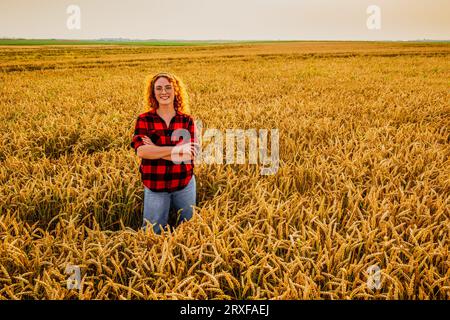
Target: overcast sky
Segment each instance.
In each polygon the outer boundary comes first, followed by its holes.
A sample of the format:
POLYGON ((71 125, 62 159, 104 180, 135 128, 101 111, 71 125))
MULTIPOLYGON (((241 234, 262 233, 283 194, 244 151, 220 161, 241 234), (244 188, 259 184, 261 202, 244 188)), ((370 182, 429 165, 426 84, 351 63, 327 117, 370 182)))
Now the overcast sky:
POLYGON ((158 39, 217 40, 341 40, 418 40, 426 39, 441 40, 450 40, 450 0, 246 0, 57 0, 0 0, 0 37, 88 39, 103 38, 158 39), (366 23, 370 15, 366 11, 370 5, 377 5, 380 9, 381 24, 380 29, 369 29, 366 23), (66 12, 69 5, 77 5, 80 10, 80 29, 68 29, 67 20, 74 15, 66 12))

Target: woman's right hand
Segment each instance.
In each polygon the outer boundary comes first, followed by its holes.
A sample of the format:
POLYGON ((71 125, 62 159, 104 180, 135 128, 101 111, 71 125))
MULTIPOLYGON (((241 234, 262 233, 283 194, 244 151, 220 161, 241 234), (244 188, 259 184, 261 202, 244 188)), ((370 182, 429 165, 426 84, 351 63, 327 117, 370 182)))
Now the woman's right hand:
POLYGON ((144 143, 144 144, 149 145, 153 145, 153 143, 149 137, 148 136, 144 136, 142 139, 144 143))

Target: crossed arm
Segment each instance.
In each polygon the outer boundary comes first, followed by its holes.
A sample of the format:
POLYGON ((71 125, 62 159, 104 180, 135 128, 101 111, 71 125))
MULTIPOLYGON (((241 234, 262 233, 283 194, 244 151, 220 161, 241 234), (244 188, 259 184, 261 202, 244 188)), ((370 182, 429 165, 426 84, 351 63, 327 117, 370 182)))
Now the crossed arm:
POLYGON ((144 143, 143 145, 137 148, 137 156, 141 158, 148 159, 157 159, 161 158, 163 159, 170 160, 171 158, 172 151, 174 147, 170 146, 160 146, 154 145, 149 137, 145 136, 141 139, 144 143))
POLYGON ((196 156, 197 152, 198 143, 193 142, 175 146, 158 146, 154 144, 149 137, 145 136, 141 140, 145 143, 137 148, 137 153, 138 157, 145 159, 158 159, 160 158, 173 161, 173 155, 178 154, 177 161, 186 161, 191 160, 196 156))
POLYGON ((146 135, 148 131, 147 124, 142 118, 138 117, 135 128, 135 133, 131 146, 136 147, 137 145, 136 152, 137 156, 143 159, 164 159, 172 161, 184 161, 182 162, 193 160, 199 151, 199 145, 195 137, 195 123, 192 121, 189 125, 189 131, 192 137, 190 142, 179 144, 175 146, 158 146, 154 144, 150 138, 146 135))

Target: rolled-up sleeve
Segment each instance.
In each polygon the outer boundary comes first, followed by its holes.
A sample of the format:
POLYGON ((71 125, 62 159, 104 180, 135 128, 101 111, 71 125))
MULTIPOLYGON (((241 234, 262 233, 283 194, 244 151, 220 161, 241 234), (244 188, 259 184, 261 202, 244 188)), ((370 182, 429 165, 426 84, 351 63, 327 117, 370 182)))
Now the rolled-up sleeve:
POLYGON ((140 146, 144 145, 142 138, 147 135, 147 125, 143 117, 138 117, 136 121, 135 129, 130 146, 135 150, 135 154, 137 154, 137 150, 140 146))

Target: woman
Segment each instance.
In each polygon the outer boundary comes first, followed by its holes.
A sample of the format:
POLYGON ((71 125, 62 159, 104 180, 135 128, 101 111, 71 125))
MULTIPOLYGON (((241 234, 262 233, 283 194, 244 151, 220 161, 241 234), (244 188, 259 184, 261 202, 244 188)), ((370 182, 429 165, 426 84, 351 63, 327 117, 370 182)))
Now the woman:
POLYGON ((167 226, 170 207, 174 207, 178 213, 181 209, 180 222, 191 219, 193 211, 192 206, 196 204, 196 183, 193 171, 194 165, 194 159, 198 145, 195 135, 195 128, 193 119, 189 114, 189 107, 185 88, 181 81, 174 75, 167 73, 159 73, 154 76, 146 83, 145 98, 149 111, 138 116, 132 141, 131 146, 142 160, 139 168, 144 188, 144 200, 143 225, 144 231, 150 222, 156 234, 161 234, 161 229, 167 226))

